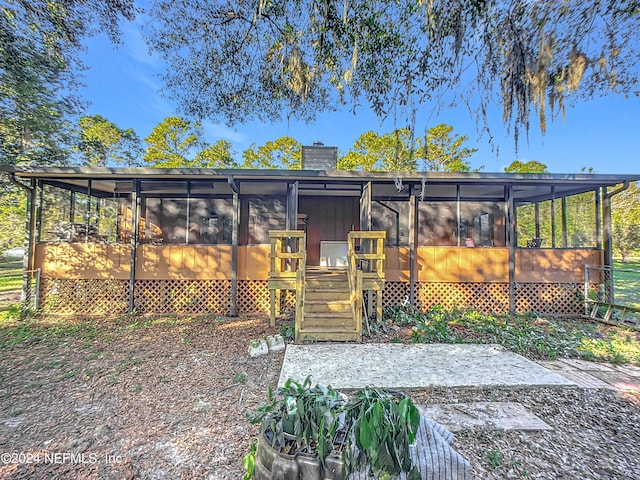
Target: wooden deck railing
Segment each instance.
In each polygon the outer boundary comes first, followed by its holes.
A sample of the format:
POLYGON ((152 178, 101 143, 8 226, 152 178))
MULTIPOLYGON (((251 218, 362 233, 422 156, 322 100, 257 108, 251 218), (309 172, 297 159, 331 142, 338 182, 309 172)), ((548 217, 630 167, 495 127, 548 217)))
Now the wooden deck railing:
MULTIPOLYGON (((275 327, 275 320, 280 308, 280 290, 296 290, 296 315, 298 311, 298 303, 303 302, 304 294, 298 295, 299 289, 304 287, 304 272, 306 261, 306 239, 305 232, 301 230, 270 230, 269 234, 271 247, 270 252, 270 267, 268 279, 268 286, 270 294, 270 325, 275 327), (303 282, 300 288, 299 282, 303 282)), ((299 310, 302 310, 302 303, 299 310)))
POLYGON ((348 273, 352 294, 356 295, 353 300, 358 305, 354 307, 354 315, 359 315, 358 319, 362 319, 363 297, 363 291, 369 291, 366 317, 372 314, 373 294, 377 294, 376 309, 377 320, 382 318, 382 293, 384 289, 385 277, 384 263, 385 264, 384 242, 386 231, 350 231, 348 235, 348 256, 349 262, 348 273))

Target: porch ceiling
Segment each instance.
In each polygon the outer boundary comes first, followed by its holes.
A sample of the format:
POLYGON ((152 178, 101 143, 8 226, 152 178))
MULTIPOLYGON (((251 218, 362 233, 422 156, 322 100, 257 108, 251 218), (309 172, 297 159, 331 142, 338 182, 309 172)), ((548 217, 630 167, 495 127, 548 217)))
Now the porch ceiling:
POLYGON ((374 196, 406 198, 411 190, 417 195, 424 193, 425 199, 456 199, 456 185, 460 185, 461 198, 468 198, 493 200, 505 198, 505 186, 513 185, 516 202, 538 201, 591 191, 598 187, 610 187, 626 182, 638 181, 640 175, 554 174, 520 174, 473 172, 458 173, 444 172, 410 173, 286 170, 245 170, 121 168, 86 168, 28 167, 0 166, 0 172, 22 179, 39 179, 47 183, 78 191, 86 191, 90 181, 93 195, 107 195, 130 192, 135 179, 142 181, 142 191, 157 194, 186 192, 187 181, 191 182, 191 193, 198 194, 229 195, 233 192, 227 180, 231 177, 239 187, 242 194, 285 194, 287 183, 299 181, 301 195, 358 195, 363 184, 372 182, 374 196), (400 178, 403 189, 395 188, 400 178))

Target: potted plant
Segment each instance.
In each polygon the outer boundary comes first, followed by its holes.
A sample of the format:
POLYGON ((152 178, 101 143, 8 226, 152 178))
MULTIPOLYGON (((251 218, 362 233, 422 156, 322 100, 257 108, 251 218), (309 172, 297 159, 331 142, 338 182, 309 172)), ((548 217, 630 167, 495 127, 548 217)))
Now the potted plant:
POLYGON ((268 400, 246 416, 251 422, 261 424, 261 431, 257 441, 257 447, 246 456, 244 462, 247 472, 244 479, 319 480, 344 480, 354 471, 366 471, 374 478, 396 477, 403 472, 409 472, 408 479, 421 478, 412 465, 409 447, 415 440, 420 418, 418 411, 409 397, 379 388, 369 387, 357 391, 349 398, 329 386, 313 385, 308 377, 302 384, 289 379, 283 386, 275 391, 269 390, 268 400))

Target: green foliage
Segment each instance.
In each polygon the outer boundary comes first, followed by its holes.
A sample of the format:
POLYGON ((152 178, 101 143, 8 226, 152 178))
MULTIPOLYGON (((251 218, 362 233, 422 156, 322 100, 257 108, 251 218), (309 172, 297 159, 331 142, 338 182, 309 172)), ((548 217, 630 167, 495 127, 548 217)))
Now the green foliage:
MULTIPOLYGON (((312 386, 308 377, 302 384, 289 379, 275 392, 269 389, 268 400, 252 411, 247 412, 247 419, 254 424, 262 423, 262 433, 271 443, 273 447, 292 455, 299 451, 315 454, 324 464, 326 457, 333 451, 342 450, 344 479, 351 473, 369 464, 376 478, 386 478, 390 475, 396 476, 403 472, 409 472, 409 479, 421 478, 416 469, 412 467, 409 446, 414 443, 420 420, 420 414, 410 398, 404 395, 373 387, 367 387, 354 393, 349 399, 334 389, 323 385, 312 386), (286 437, 285 433, 295 437, 294 445, 286 437), (340 431, 342 440, 335 440, 340 431)), ((255 451, 246 456, 245 470, 249 473, 254 464, 255 451)))
POLYGON ((333 439, 338 429, 344 427, 344 416, 343 411, 346 397, 330 387, 318 384, 313 387, 308 376, 302 384, 290 379, 274 392, 270 389, 268 395, 268 401, 258 406, 256 410, 247 412, 247 418, 252 424, 262 423, 263 431, 271 435, 271 442, 274 447, 285 448, 291 448, 286 452, 292 455, 296 451, 304 451, 308 453, 316 453, 322 463, 333 449, 333 439), (295 436, 295 447, 287 444, 284 433, 295 436))
POLYGON ((133 129, 122 129, 112 122, 100 115, 82 116, 78 123, 80 140, 78 149, 85 165, 106 167, 116 164, 121 164, 127 166, 135 166, 139 164, 139 159, 143 151, 140 139, 133 129))
POLYGON ((470 165, 466 159, 478 150, 476 149, 470 149, 462 145, 469 139, 466 135, 461 136, 457 134, 452 135, 453 127, 445 124, 439 124, 426 130, 422 145, 420 145, 423 151, 420 157, 423 162, 422 170, 439 172, 443 171, 456 172, 470 172, 470 165))
POLYGON ((338 169, 345 170, 384 171, 408 171, 415 172, 417 168, 417 158, 414 142, 408 129, 398 129, 392 132, 382 135, 369 131, 359 136, 355 142, 352 150, 339 159, 338 169))
POLYGON ((6 181, 4 177, 0 181, 0 187, 3 191, 0 194, 0 255, 6 250, 10 248, 23 246, 25 242, 25 236, 24 232, 25 228, 26 209, 27 197, 24 191, 6 181))
POLYGON ((620 327, 612 327, 583 320, 540 318, 533 315, 499 316, 434 306, 422 313, 405 306, 387 310, 384 322, 412 326, 411 341, 417 343, 466 343, 499 344, 515 352, 534 359, 554 359, 564 357, 584 358, 590 360, 640 364, 640 335, 620 327))
POLYGON ((66 163, 72 143, 71 117, 81 112, 84 106, 72 92, 78 87, 78 77, 83 68, 77 54, 84 48, 83 39, 98 33, 106 33, 114 43, 118 41, 120 20, 133 20, 136 13, 133 0, 86 0, 80 7, 75 0, 34 0, 30 1, 6 0, 0 10, 0 131, 0 164, 34 163, 44 165, 66 163))
POLYGON ((424 137, 414 138, 409 128, 397 129, 381 136, 371 131, 362 134, 355 142, 353 149, 339 159, 338 168, 342 170, 388 171, 402 172, 431 171, 470 171, 470 165, 466 159, 478 150, 462 146, 469 137, 456 134, 452 135, 453 127, 445 124, 440 124, 427 130, 424 137))
POLYGON ((279 333, 285 340, 290 341, 294 340, 295 334, 295 326, 294 321, 285 321, 280 325, 279 329, 279 333))
POLYGON ((249 447, 249 451, 243 458, 243 466, 245 473, 243 476, 243 480, 250 480, 254 478, 255 466, 255 458, 257 450, 257 441, 255 438, 251 440, 249 447))
POLYGON ((547 173, 547 165, 541 163, 536 161, 529 161, 525 163, 515 160, 508 166, 504 168, 504 171, 508 173, 547 173))
POLYGON ((183 167, 198 168, 236 168, 237 164, 234 160, 230 142, 221 139, 210 145, 206 145, 201 124, 197 122, 192 122, 179 116, 172 116, 166 118, 155 127, 149 136, 145 138, 147 145, 146 152, 143 157, 143 161, 153 167, 164 168, 179 168, 183 167))
POLYGON ((200 168, 239 168, 233 156, 231 143, 225 140, 218 140, 213 144, 196 153, 193 166, 200 168))
POLYGON ((368 465, 376 478, 386 478, 390 475, 396 477, 404 472, 408 472, 407 479, 417 479, 421 478, 417 468, 412 466, 410 455, 410 445, 414 444, 420 421, 420 414, 409 397, 373 387, 367 387, 354 393, 346 406, 347 423, 352 429, 357 449, 347 448, 342 452, 344 478, 347 478, 349 473, 360 470, 368 465))
POLYGON ((258 147, 254 144, 249 148, 243 152, 244 163, 243 168, 274 169, 301 169, 302 161, 302 145, 290 136, 284 136, 272 141, 268 141, 263 145, 258 147))
POLYGON ((354 110, 365 102, 382 118, 404 116, 411 125, 419 105, 435 105, 436 114, 452 105, 466 105, 484 133, 488 128, 488 117, 501 104, 503 118, 517 142, 521 130, 529 130, 531 113, 538 116, 541 129, 545 131, 547 113, 564 112, 565 103, 577 96, 588 99, 612 92, 632 96, 638 87, 638 18, 636 0, 601 2, 516 1, 510 2, 451 0, 447 2, 343 0, 266 2, 258 0, 238 2, 179 0, 156 0, 151 11, 147 42, 168 64, 163 80, 170 94, 188 116, 238 123, 295 118, 311 122, 319 112, 336 110, 348 104, 354 110))
POLYGON ((629 188, 614 196, 612 200, 612 205, 613 237, 614 253, 622 257, 623 261, 627 262, 630 255, 640 253, 640 189, 635 181, 629 188))
POLYGON ((178 116, 172 116, 166 118, 153 129, 150 135, 144 139, 147 144, 147 148, 143 158, 144 162, 154 167, 165 168, 176 168, 189 166, 189 162, 188 158, 197 147, 201 135, 200 124, 195 124, 178 116))

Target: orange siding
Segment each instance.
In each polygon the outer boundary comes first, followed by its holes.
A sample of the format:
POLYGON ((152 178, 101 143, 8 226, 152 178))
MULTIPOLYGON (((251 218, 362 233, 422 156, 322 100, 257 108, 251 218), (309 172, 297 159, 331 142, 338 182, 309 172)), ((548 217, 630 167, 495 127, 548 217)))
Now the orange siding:
MULTIPOLYGON (((137 250, 136 279, 197 279, 230 280, 232 271, 231 255, 232 247, 228 245, 140 245, 137 250)), ((74 243, 60 244, 48 244, 40 243, 35 248, 35 267, 41 269, 43 278, 129 279, 130 246, 122 244, 115 245, 74 243)), ((508 248, 422 247, 417 247, 416 252, 417 282, 508 282, 508 248)), ((594 249, 516 249, 516 281, 542 283, 578 283, 583 281, 584 264, 602 264, 602 252, 594 249)), ((270 245, 238 246, 238 280, 268 280, 270 245)), ((387 282, 409 281, 409 248, 385 248, 386 256, 385 269, 387 282)))
POLYGON ((602 252, 594 249, 516 249, 516 274, 515 278, 517 282, 564 283, 579 283, 584 281, 584 264, 602 264, 602 252))
POLYGON ((409 264, 410 258, 410 251, 408 247, 393 248, 388 247, 384 250, 386 258, 385 261, 385 267, 386 281, 392 282, 396 282, 400 281, 409 282, 409 276, 410 268, 409 264))
POLYGON ((64 244, 37 244, 35 250, 35 268, 40 268, 43 278, 49 278, 120 279, 128 279, 130 268, 130 249, 128 245, 87 244, 83 243, 68 243, 64 244))
POLYGON ((416 251, 418 282, 508 282, 508 249, 504 248, 427 247, 418 247, 416 251))
POLYGON ((269 253, 270 255, 270 245, 254 245, 250 246, 238 246, 238 280, 267 280, 270 266, 269 253))
POLYGON ((161 246, 151 245, 144 245, 137 248, 136 278, 145 280, 152 279, 182 279, 223 280, 231 278, 231 245, 165 245, 161 246))

